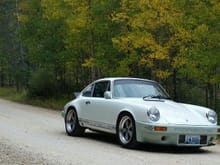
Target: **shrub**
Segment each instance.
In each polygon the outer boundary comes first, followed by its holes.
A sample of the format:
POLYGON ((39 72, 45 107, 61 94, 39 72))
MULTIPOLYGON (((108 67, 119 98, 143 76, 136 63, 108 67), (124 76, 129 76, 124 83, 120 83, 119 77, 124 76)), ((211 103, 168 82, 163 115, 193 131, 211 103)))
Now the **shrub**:
POLYGON ((46 70, 41 70, 34 72, 31 77, 29 82, 28 95, 31 97, 37 97, 46 98, 53 97, 56 93, 56 83, 55 76, 50 72, 46 70))

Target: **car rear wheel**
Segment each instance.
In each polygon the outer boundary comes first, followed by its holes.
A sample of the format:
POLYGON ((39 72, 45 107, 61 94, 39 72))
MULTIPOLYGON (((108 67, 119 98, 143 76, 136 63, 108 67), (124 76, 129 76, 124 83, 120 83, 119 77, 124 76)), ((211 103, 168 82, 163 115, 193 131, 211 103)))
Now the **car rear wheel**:
POLYGON ((123 146, 121 147, 130 148, 135 148, 137 146, 136 135, 136 131, 135 124, 134 120, 132 116, 128 114, 124 114, 119 118, 117 126, 117 135, 119 143, 123 146))
POLYGON ((71 136, 79 136, 83 134, 85 129, 86 128, 84 128, 79 125, 77 113, 76 113, 75 109, 72 109, 72 108, 68 110, 65 116, 65 125, 66 133, 71 136))

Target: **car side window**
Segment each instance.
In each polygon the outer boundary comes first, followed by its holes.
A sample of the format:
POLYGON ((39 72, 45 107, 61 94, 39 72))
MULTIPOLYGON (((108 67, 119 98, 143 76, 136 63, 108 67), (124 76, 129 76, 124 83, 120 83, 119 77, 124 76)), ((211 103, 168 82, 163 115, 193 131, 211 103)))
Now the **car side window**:
POLYGON ((93 90, 94 84, 93 84, 89 86, 83 91, 82 96, 87 97, 91 97, 92 96, 92 92, 93 90))
POLYGON ((94 88, 93 97, 99 97, 104 98, 104 95, 105 91, 110 91, 110 82, 108 81, 104 81, 96 83, 94 88))

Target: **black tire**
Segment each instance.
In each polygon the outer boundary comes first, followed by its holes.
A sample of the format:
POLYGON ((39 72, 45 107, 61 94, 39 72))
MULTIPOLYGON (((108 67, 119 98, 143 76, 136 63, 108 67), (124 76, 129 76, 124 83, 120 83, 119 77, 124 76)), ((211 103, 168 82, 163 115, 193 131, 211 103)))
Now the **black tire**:
POLYGON ((75 109, 72 108, 68 109, 68 110, 65 116, 65 125, 66 133, 70 136, 80 136, 84 133, 85 129, 86 128, 84 128, 79 125, 77 113, 75 109))
POLYGON ((133 118, 130 114, 126 113, 120 116, 117 123, 117 138, 121 146, 127 148, 131 149, 136 148, 138 144, 136 138, 136 131, 135 122, 133 118))

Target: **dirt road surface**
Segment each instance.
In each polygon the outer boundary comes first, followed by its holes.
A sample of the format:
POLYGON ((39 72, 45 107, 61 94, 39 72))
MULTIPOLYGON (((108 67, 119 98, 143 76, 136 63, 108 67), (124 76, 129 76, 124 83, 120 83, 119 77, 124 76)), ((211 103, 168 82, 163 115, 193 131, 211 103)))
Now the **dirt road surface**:
POLYGON ((195 151, 184 148, 170 147, 164 147, 144 145, 135 150, 124 149, 119 146, 114 136, 100 134, 88 131, 87 132, 84 137, 70 137, 65 134, 63 118, 60 116, 60 112, 16 103, 0 99, 0 165, 38 165, 39 164, 52 165, 114 165, 120 164, 121 165, 171 165, 192 165, 215 165, 220 164, 220 145, 203 148, 195 151))

